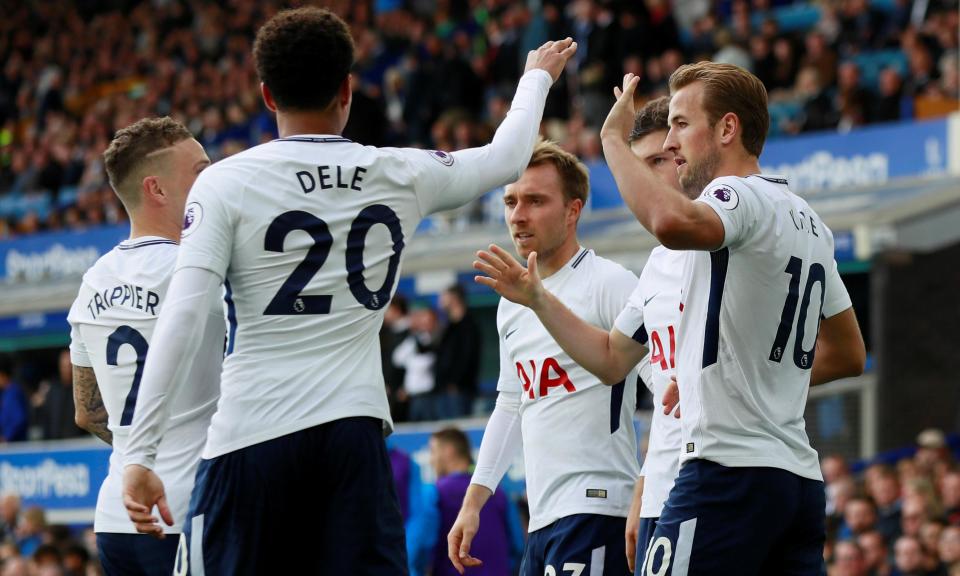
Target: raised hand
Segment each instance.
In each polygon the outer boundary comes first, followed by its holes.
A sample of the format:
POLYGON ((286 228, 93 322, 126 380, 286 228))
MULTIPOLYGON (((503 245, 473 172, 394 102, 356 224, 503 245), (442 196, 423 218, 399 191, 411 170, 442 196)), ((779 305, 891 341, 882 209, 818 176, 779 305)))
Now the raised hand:
POLYGON ((601 138, 619 138, 626 141, 634 125, 636 112, 634 101, 634 94, 640 78, 630 72, 624 76, 622 87, 614 87, 614 94, 616 101, 610 111, 601 129, 601 138))
POLYGON ((577 50, 577 43, 569 37, 559 41, 548 41, 536 50, 529 51, 524 72, 536 69, 543 69, 550 74, 554 82, 559 78, 568 61, 577 50))
POLYGON ((526 269, 509 253, 495 244, 491 244, 488 251, 478 251, 476 255, 480 259, 473 262, 473 267, 487 276, 475 275, 475 281, 490 287, 503 297, 513 302, 531 308, 535 308, 543 296, 544 290, 537 268, 536 252, 531 252, 528 257, 528 264, 526 269))

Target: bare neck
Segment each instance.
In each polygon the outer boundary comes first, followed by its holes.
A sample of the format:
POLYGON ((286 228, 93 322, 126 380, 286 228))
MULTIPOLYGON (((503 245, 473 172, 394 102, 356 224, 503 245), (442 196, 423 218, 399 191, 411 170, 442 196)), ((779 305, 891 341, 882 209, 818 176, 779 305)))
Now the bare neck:
POLYGON ((732 156, 723 159, 717 169, 716 174, 719 175, 745 177, 754 174, 758 174, 761 172, 758 158, 754 156, 745 154, 732 156))
POLYGON ((183 227, 182 222, 179 218, 157 213, 155 214, 149 214, 141 210, 131 215, 130 221, 131 225, 130 239, 134 239, 139 237, 152 236, 161 237, 179 243, 183 227))
POLYGON ((541 278, 546 278, 552 275, 558 271, 579 251, 580 246, 575 233, 569 236, 566 242, 559 248, 547 259, 538 259, 538 267, 541 278))
POLYGON ((318 134, 341 135, 346 122, 341 119, 334 111, 329 109, 320 112, 314 111, 289 111, 277 112, 277 120, 280 137, 286 137, 304 134, 318 134))

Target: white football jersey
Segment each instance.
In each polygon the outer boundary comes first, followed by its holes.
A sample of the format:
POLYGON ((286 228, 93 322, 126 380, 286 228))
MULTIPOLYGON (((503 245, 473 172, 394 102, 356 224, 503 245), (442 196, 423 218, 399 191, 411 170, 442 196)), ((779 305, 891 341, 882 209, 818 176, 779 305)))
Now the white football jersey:
POLYGON ((377 335, 398 280, 404 250, 424 215, 464 204, 481 193, 483 163, 457 153, 368 147, 334 136, 296 136, 259 145, 214 164, 197 178, 186 209, 186 223, 177 268, 194 267, 210 270, 224 279, 228 312, 228 345, 223 367, 220 406, 213 419, 203 458, 213 457, 337 419, 366 416, 382 419, 389 430, 392 426, 384 386, 377 335))
MULTIPOLYGON (((534 531, 566 516, 584 513, 625 517, 629 511, 633 485, 639 472, 636 437, 632 419, 636 401, 636 387, 633 381, 608 387, 571 359, 561 348, 529 308, 501 299, 497 319, 500 347, 500 375, 497 388, 501 392, 521 394, 520 411, 527 493, 530 511, 529 532, 534 531)), ((636 276, 619 265, 595 255, 592 251, 582 248, 565 266, 543 281, 544 286, 581 319, 608 332, 637 282, 636 276)))
POLYGON ((748 177, 721 177, 709 184, 697 201, 711 207, 719 216, 725 229, 722 247, 712 252, 690 252, 684 269, 683 308, 678 338, 678 382, 680 386, 683 436, 683 459, 704 458, 730 467, 776 467, 816 481, 822 479, 817 453, 810 445, 803 418, 820 319, 836 315, 852 305, 836 268, 833 234, 804 200, 791 192, 785 178, 753 174, 748 177))
MULTIPOLYGON (((176 242, 156 237, 141 237, 123 242, 102 257, 86 272, 78 295, 68 315, 71 328, 71 356, 73 364, 93 368, 108 416, 108 426, 113 435, 113 451, 110 457, 109 472, 99 491, 94 524, 95 532, 137 533, 122 503, 122 477, 124 453, 134 415, 141 376, 156 322, 174 269, 178 248, 176 242)), ((225 331, 222 303, 218 299, 211 302, 203 348, 195 356, 184 392, 171 402, 166 434, 158 449, 155 471, 164 483, 168 501, 176 523, 172 528, 161 523, 167 533, 178 533, 186 515, 195 475, 210 419, 216 408, 225 331)))
POLYGON ((672 376, 676 375, 678 332, 681 314, 680 307, 684 261, 688 252, 671 250, 661 246, 653 249, 627 305, 614 323, 617 330, 647 346, 650 351, 648 358, 651 369, 653 403, 654 407, 647 451, 641 471, 644 481, 640 516, 646 518, 658 518, 678 473, 682 440, 680 420, 671 415, 663 414, 661 401, 672 376))

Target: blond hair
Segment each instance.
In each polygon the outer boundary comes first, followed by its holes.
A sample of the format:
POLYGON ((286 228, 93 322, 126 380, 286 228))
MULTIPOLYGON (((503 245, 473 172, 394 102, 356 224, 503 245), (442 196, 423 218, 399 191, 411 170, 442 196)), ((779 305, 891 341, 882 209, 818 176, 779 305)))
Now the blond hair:
POLYGON ((742 68, 729 64, 702 61, 694 64, 687 64, 680 67, 670 76, 669 83, 671 95, 686 86, 696 82, 703 83, 703 106, 711 125, 715 125, 717 121, 727 113, 733 113, 738 117, 741 128, 741 141, 747 152, 758 158, 761 154, 770 123, 767 105, 767 92, 762 82, 754 75, 742 68))
POLYGON ((562 186, 565 204, 575 199, 579 199, 585 206, 589 195, 589 174, 585 165, 574 155, 564 150, 556 142, 540 139, 535 146, 528 167, 532 167, 547 164, 553 165, 557 172, 562 186))

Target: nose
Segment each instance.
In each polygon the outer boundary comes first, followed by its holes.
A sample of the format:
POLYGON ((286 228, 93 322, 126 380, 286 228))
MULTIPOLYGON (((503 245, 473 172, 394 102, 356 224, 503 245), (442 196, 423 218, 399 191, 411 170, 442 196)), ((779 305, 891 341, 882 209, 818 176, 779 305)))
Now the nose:
POLYGON ((517 202, 512 208, 508 206, 508 222, 511 224, 515 224, 523 222, 527 219, 526 210, 522 202, 517 202))
POLYGON ((680 147, 673 128, 670 128, 664 142, 663 147, 664 150, 676 154, 680 147))

